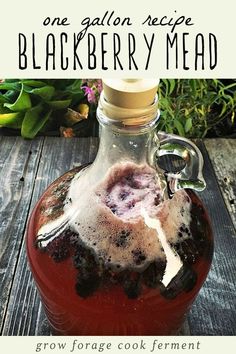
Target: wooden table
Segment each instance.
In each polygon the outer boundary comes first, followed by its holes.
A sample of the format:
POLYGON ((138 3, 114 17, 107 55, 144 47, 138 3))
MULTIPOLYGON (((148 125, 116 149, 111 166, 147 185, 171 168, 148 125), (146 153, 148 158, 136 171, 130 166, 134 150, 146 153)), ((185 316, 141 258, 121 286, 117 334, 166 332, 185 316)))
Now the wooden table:
MULTIPOLYGON (((0 136, 0 143, 0 243, 0 329, 2 335, 50 335, 50 330, 26 260, 24 237, 28 216, 39 197, 49 184, 64 172, 76 166, 93 160, 96 154, 98 143, 96 138, 65 139, 61 138, 38 138, 32 141, 26 141, 19 137, 8 137, 0 136)), ((236 335, 236 182, 236 140, 214 139, 197 142, 205 158, 204 174, 208 187, 201 197, 209 212, 212 222, 215 239, 215 250, 213 263, 210 273, 191 310, 183 327, 181 334, 199 335, 236 335)))

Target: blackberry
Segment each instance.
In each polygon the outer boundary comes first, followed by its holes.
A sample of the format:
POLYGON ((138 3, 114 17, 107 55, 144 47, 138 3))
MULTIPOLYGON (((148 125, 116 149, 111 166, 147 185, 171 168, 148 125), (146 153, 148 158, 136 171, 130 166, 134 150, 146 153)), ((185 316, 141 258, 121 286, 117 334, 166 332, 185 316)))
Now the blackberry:
POLYGON ((151 263, 148 267, 143 273, 143 280, 146 286, 150 287, 151 288, 156 288, 159 284, 160 286, 160 282, 163 277, 166 266, 166 262, 161 260, 156 260, 156 261, 151 263))
POLYGON ((129 241, 130 231, 127 231, 123 230, 122 232, 118 234, 116 239, 115 242, 116 247, 122 247, 122 248, 126 247, 129 241))
POLYGON ((124 278, 123 285, 124 291, 128 298, 131 299, 135 299, 140 295, 141 291, 141 275, 137 273, 133 273, 124 278))
POLYGON ((75 254, 73 258, 73 260, 75 268, 80 270, 81 271, 83 269, 87 271, 95 271, 96 268, 97 270, 98 265, 97 261, 96 261, 94 256, 90 250, 86 248, 79 244, 75 249, 75 254))
POLYGON ((194 240, 190 238, 183 241, 179 242, 174 245, 175 250, 176 250, 180 257, 183 262, 188 264, 192 264, 196 262, 199 256, 199 251, 197 246, 194 240))
POLYGON ((154 199, 154 205, 157 206, 159 205, 160 201, 159 195, 158 197, 157 195, 154 199))
POLYGON ((117 206, 116 205, 113 205, 109 206, 109 207, 113 214, 116 214, 117 210, 117 206))
POLYGON ((73 234, 69 229, 65 231, 60 235, 60 236, 56 238, 47 245, 46 250, 46 251, 52 259, 56 262, 60 262, 64 260, 69 257, 71 248, 70 242, 70 238, 73 234))
POLYGON ((128 209, 131 209, 135 207, 135 200, 130 201, 127 205, 128 209))
POLYGON ((129 192, 127 191, 122 191, 119 196, 122 201, 126 199, 129 195, 129 192))
POLYGON ((185 225, 183 223, 180 227, 180 231, 183 232, 184 232, 185 228, 185 225))
POLYGON ((51 253, 51 255, 50 255, 52 259, 56 262, 60 262, 66 259, 67 257, 68 259, 69 254, 69 250, 65 248, 59 247, 61 248, 51 253))
MULTIPOLYGON (((209 257, 209 252, 211 248, 212 250, 212 242, 209 238, 208 234, 212 231, 209 228, 208 223, 206 219, 205 213, 203 208, 197 204, 193 204, 192 209, 192 215, 191 213, 192 219, 190 225, 190 227, 191 233, 197 248, 200 256, 201 256, 207 255, 208 259, 209 257)), ((210 258, 212 255, 212 253, 210 253, 210 258)))
POLYGON ((195 271, 190 267, 188 267, 184 265, 177 274, 166 287, 162 284, 160 287, 160 291, 162 295, 163 296, 168 299, 173 299, 177 297, 182 291, 187 292, 191 291, 194 287, 197 281, 197 275, 195 271))
POLYGON ((77 293, 80 297, 85 298, 92 295, 99 287, 101 282, 101 278, 95 273, 91 273, 83 272, 78 275, 78 277, 77 282, 75 287, 77 293))
POLYGON ((128 185, 131 187, 133 186, 133 174, 129 174, 131 175, 128 175, 124 178, 128 185))
POLYGON ((136 250, 132 250, 133 259, 136 265, 141 265, 146 259, 146 255, 141 250, 137 249, 136 250))

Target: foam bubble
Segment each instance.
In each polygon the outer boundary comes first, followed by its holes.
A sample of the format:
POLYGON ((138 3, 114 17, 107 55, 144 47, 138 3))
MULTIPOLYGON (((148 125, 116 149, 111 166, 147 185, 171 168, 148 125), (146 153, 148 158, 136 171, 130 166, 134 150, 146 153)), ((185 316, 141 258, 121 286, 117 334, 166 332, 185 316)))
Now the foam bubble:
MULTIPOLYGON (((70 228, 79 234, 81 241, 95 253, 108 266, 118 270, 125 268, 140 270, 145 268, 156 259, 166 260, 166 256, 156 229, 148 226, 142 214, 143 209, 151 218, 157 218, 169 244, 178 242, 180 228, 189 226, 191 219, 190 213, 191 203, 186 192, 182 190, 175 193, 172 199, 164 201, 160 186, 160 182, 155 170, 146 165, 137 165, 130 162, 114 165, 107 173, 104 179, 100 183, 84 193, 80 193, 86 183, 82 177, 75 177, 71 184, 68 195, 71 200, 70 209, 71 217, 69 221, 70 228)), ((189 237, 188 233, 183 233, 183 237, 189 237)), ((65 204, 65 209, 69 207, 65 204)))

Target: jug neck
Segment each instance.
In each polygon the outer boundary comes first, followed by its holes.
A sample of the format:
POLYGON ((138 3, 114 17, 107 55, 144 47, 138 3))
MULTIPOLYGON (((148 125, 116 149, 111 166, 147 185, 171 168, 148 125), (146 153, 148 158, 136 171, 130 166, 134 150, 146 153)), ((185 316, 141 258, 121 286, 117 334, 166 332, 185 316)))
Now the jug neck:
POLYGON ((150 151, 152 148, 154 135, 159 116, 159 112, 156 112, 155 117, 146 124, 134 125, 125 125, 119 120, 113 120, 108 117, 107 118, 99 107, 97 111, 97 116, 100 126, 100 144, 96 159, 94 162, 95 165, 100 165, 102 170, 106 171, 113 165, 121 162, 130 161, 139 164, 149 164, 150 151))
MULTIPOLYGON (((140 107, 139 105, 135 106, 128 107, 124 106, 119 106, 115 105, 107 100, 105 95, 103 90, 101 93, 97 110, 97 116, 100 124, 112 125, 118 129, 123 131, 125 134, 128 130, 133 131, 137 128, 139 130, 149 130, 149 127, 153 125, 159 116, 158 101, 158 95, 153 96, 151 104, 145 105, 140 107), (131 130, 127 128, 132 127, 131 130)), ((135 95, 131 97, 136 97, 135 95)))

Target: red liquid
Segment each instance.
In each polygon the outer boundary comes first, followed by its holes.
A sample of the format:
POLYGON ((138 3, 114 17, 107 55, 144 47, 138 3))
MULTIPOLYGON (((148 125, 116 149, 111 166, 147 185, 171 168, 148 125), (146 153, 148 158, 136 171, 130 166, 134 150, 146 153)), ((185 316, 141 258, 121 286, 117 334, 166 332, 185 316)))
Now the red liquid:
MULTIPOLYGON (((120 284, 99 287, 93 294, 85 298, 80 297, 75 290, 76 280, 79 271, 74 267, 72 256, 60 262, 55 262, 47 252, 43 252, 35 247, 36 235, 45 217, 44 211, 48 204, 47 200, 59 183, 67 179, 76 172, 71 171, 58 179, 48 188, 35 207, 32 213, 28 227, 27 240, 27 250, 29 262, 50 324, 54 333, 61 335, 169 335, 177 332, 184 320, 185 315, 200 289, 208 273, 211 263, 213 248, 212 233, 208 217, 198 197, 192 192, 188 192, 196 211, 201 210, 198 217, 206 242, 205 249, 191 266, 197 277, 196 282, 193 289, 182 291, 176 296, 163 296, 159 287, 154 289, 142 284, 142 293, 135 299, 128 298, 120 284)), ((54 196, 51 202, 55 205, 62 202, 54 196)), ((61 190, 60 194, 66 191, 61 190)), ((193 231, 197 233, 198 229, 193 231)))

